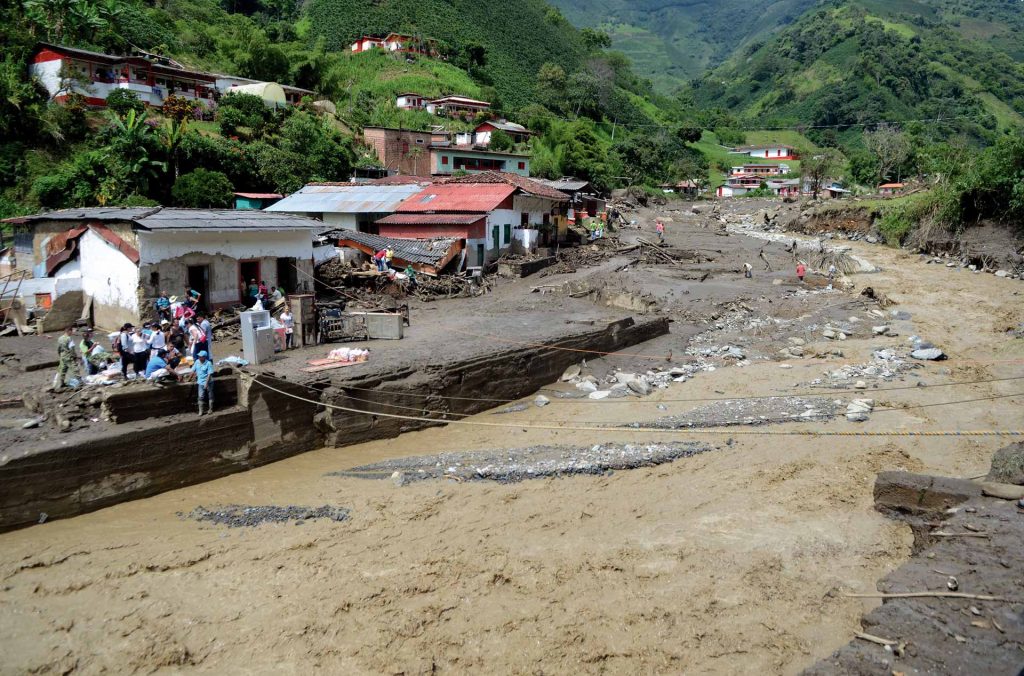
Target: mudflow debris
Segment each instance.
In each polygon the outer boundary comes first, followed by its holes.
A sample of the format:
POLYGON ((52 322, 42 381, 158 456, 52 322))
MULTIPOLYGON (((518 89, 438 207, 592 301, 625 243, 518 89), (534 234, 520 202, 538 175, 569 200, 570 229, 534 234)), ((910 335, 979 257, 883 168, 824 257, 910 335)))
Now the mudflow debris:
POLYGON ((826 420, 835 417, 840 403, 830 399, 781 396, 767 398, 724 400, 701 406, 683 414, 663 417, 648 423, 632 423, 632 427, 662 429, 700 428, 739 425, 758 425, 785 422, 805 422, 815 420, 826 420))
POLYGON ((200 506, 188 514, 179 512, 178 516, 191 518, 195 520, 209 522, 234 528, 243 527, 254 527, 266 523, 281 523, 294 522, 297 526, 309 520, 328 519, 338 522, 348 520, 350 511, 345 508, 333 507, 326 505, 315 508, 295 506, 260 506, 226 505, 210 509, 200 506))
POLYGON ((590 446, 544 446, 499 450, 471 451, 395 459, 331 473, 330 475, 371 479, 391 479, 398 485, 427 479, 484 480, 512 483, 530 479, 579 475, 599 475, 612 470, 622 470, 664 464, 712 450, 710 445, 692 442, 664 444, 601 444, 590 446))

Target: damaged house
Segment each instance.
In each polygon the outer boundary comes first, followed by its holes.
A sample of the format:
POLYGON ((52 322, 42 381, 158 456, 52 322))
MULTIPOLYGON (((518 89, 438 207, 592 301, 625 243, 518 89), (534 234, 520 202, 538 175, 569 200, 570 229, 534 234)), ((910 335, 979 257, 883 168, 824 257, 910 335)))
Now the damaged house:
MULTIPOLYGON (((24 239, 31 238, 31 261, 18 260, 18 267, 31 270, 35 287, 49 283, 53 312, 60 312, 66 325, 82 316, 96 326, 110 329, 149 318, 153 302, 161 290, 181 296, 186 283, 203 294, 201 304, 208 312, 238 304, 243 299, 243 280, 262 279, 289 292, 308 288, 313 271, 312 248, 314 233, 323 226, 310 218, 256 211, 143 207, 139 208, 78 208, 7 219, 24 239)), ((39 298, 22 298, 31 307, 39 298)))
POLYGON ((481 266, 496 259, 515 244, 522 250, 533 250, 545 240, 549 241, 558 235, 556 221, 564 216, 569 199, 567 195, 534 180, 515 174, 496 172, 457 177, 423 188, 397 206, 393 214, 377 221, 376 225, 381 236, 399 239, 421 239, 454 238, 464 243, 467 266, 481 266))

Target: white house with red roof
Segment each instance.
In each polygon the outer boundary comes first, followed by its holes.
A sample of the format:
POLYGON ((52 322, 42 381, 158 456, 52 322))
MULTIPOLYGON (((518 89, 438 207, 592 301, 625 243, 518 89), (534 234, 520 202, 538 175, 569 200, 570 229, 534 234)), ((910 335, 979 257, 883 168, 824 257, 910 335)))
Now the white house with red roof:
POLYGON ((149 54, 124 56, 112 55, 59 45, 39 43, 29 66, 30 76, 40 83, 55 101, 63 102, 72 94, 82 95, 90 106, 105 107, 108 94, 119 89, 134 92, 142 102, 152 107, 161 107, 166 98, 172 95, 195 101, 206 107, 212 106, 216 96, 234 91, 244 91, 261 96, 268 105, 297 105, 304 96, 313 95, 312 91, 274 83, 266 83, 246 78, 187 69, 170 59, 149 54))
POLYGON ((749 156, 753 158, 775 160, 796 160, 800 157, 798 152, 794 147, 782 144, 767 144, 769 145, 747 146, 734 147, 730 152, 732 154, 740 154, 749 156))

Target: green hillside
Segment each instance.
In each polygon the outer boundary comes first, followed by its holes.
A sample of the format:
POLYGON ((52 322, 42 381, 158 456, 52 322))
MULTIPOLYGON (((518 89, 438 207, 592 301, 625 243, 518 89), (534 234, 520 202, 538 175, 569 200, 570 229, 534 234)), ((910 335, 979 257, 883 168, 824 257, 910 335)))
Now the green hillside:
POLYGON ((307 13, 310 37, 319 38, 328 50, 344 50, 358 36, 364 34, 385 34, 391 31, 405 32, 438 40, 443 43, 442 51, 450 54, 453 61, 464 62, 474 47, 483 47, 483 58, 472 66, 473 73, 482 83, 492 83, 503 102, 519 108, 532 100, 536 73, 544 63, 555 63, 570 72, 578 69, 588 50, 580 33, 571 26, 562 15, 542 0, 519 0, 507 3, 492 3, 473 0, 310 0, 307 13))
MULTIPOLYGON (((752 127, 802 126, 834 126, 841 132, 866 122, 942 119, 941 123, 927 122, 935 135, 962 133, 976 139, 992 139, 999 131, 1024 124, 1024 67, 1010 55, 985 41, 971 39, 963 33, 977 30, 979 23, 956 22, 950 8, 971 4, 1008 5, 994 2, 957 3, 953 0, 931 2, 858 0, 854 2, 835 2, 805 16, 765 45, 753 45, 698 81, 693 94, 698 105, 723 106, 752 127)), ((1022 10, 1014 9, 1007 19, 1017 18, 1022 10)))
POLYGON ((767 37, 776 30, 797 20, 805 10, 816 4, 817 0, 552 0, 575 25, 597 27, 611 34, 615 48, 622 51, 634 61, 638 74, 651 80, 661 91, 670 92, 691 79, 722 63, 740 47, 767 37))

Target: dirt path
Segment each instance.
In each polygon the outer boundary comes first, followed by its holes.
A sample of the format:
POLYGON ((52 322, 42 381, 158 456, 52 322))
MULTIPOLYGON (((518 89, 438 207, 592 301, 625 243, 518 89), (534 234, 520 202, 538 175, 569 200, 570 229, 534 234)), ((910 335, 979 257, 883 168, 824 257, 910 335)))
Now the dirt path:
MULTIPOLYGON (((250 472, 0 537, 0 673, 145 672, 191 667, 205 672, 386 673, 460 672, 615 673, 628 672, 795 673, 847 642, 869 602, 832 595, 837 590, 867 590, 909 555, 910 531, 873 512, 871 490, 876 471, 898 468, 959 476, 983 474, 1000 439, 964 438, 752 436, 742 431, 805 429, 847 430, 1024 428, 1023 398, 874 414, 862 425, 846 422, 737 429, 735 435, 691 436, 716 445, 714 450, 670 464, 601 476, 531 481, 509 485, 426 481, 405 486, 326 474, 389 458, 457 450, 665 439, 650 430, 622 433, 529 430, 529 424, 562 421, 633 422, 684 412, 698 405, 675 399, 774 394, 806 384, 831 366, 794 360, 789 371, 767 361, 720 369, 627 404, 555 400, 548 407, 481 419, 512 424, 508 429, 452 427, 409 434, 392 441, 317 451, 250 472), (335 506, 351 509, 347 522, 320 521, 232 530, 178 517, 198 507, 229 504, 335 506)), ((867 246, 858 249, 883 271, 853 280, 891 295, 913 318, 915 332, 948 351, 950 361, 925 365, 916 378, 889 385, 948 382, 1024 375, 1024 341, 1007 339, 1004 330, 1022 319, 1024 284, 931 266, 901 252, 867 246)), ((874 394, 881 405, 915 405, 1024 392, 1022 384, 1006 382, 947 388, 923 388, 874 394)), ((878 344, 898 346, 904 337, 844 341, 844 362, 862 362, 878 344)))

